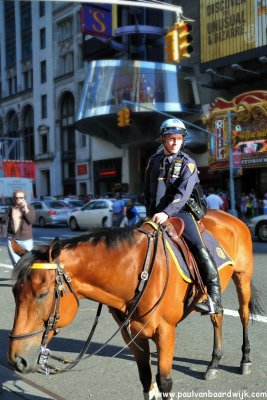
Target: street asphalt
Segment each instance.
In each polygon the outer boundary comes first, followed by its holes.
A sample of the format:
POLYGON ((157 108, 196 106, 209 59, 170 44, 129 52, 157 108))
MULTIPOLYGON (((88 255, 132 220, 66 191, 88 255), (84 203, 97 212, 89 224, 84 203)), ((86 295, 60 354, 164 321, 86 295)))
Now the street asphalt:
MULTIPOLYGON (((37 385, 35 386, 20 374, 4 366, 0 365, 0 399, 7 400, 16 400, 20 398, 33 400, 56 399, 49 394, 49 392, 45 392, 37 385)), ((1 243, 0 246, 0 280, 6 279, 6 270, 9 269, 11 274, 11 265, 9 257, 6 248, 6 246, 1 243)))

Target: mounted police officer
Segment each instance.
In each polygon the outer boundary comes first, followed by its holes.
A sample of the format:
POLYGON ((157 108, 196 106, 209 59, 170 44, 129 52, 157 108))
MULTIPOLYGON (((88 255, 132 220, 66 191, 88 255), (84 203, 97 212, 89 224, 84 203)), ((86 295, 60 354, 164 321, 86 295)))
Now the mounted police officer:
POLYGON ((170 217, 178 217, 184 220, 185 226, 183 235, 195 257, 197 261, 203 281, 207 284, 208 299, 195 305, 195 310, 202 313, 217 314, 222 313, 223 309, 221 303, 221 290, 219 278, 215 263, 204 243, 201 236, 196 219, 204 215, 199 204, 199 180, 197 168, 194 160, 182 151, 187 133, 186 127, 180 119, 168 119, 161 124, 160 133, 160 140, 163 146, 150 159, 146 170, 145 185, 145 198, 147 209, 147 214, 156 224, 163 224, 170 217))

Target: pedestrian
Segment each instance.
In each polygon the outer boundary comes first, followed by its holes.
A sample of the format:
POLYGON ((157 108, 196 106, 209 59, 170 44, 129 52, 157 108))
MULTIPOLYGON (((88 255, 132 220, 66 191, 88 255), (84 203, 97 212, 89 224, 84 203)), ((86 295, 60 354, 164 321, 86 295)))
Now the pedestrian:
POLYGON ((130 199, 128 199, 125 213, 126 215, 127 220, 127 224, 128 226, 132 226, 136 224, 138 221, 139 214, 137 210, 134 206, 133 201, 130 199))
POLYGON ((160 132, 160 140, 162 144, 162 149, 156 152, 149 160, 145 176, 145 199, 147 210, 147 214, 156 224, 164 224, 169 217, 178 217, 184 220, 185 226, 183 235, 195 257, 199 267, 202 278, 207 285, 208 299, 195 305, 195 310, 205 314, 214 313, 219 314, 223 312, 221 301, 221 289, 220 282, 215 262, 212 256, 209 252, 202 239, 196 219, 200 219, 204 214, 202 204, 200 200, 201 196, 198 173, 195 161, 188 155, 182 151, 187 133, 186 127, 180 119, 168 119, 161 125, 160 132))
POLYGON ((115 195, 115 201, 113 202, 113 206, 112 225, 115 226, 120 226, 125 214, 124 211, 125 208, 125 204, 124 200, 122 200, 120 192, 116 192, 115 195))
POLYGON ((7 222, 7 241, 8 251, 13 267, 15 267, 16 263, 19 261, 20 257, 13 251, 12 247, 11 240, 16 240, 16 242, 26 249, 30 251, 33 247, 32 225, 35 220, 35 211, 33 206, 27 204, 25 191, 21 190, 16 190, 13 195, 15 205, 9 207, 4 217, 4 222, 7 222))
POLYGON ((210 187, 208 197, 207 195, 206 200, 207 208, 210 209, 217 209, 215 210, 223 209, 223 201, 221 197, 215 193, 215 191, 212 187, 211 189, 210 187))
POLYGON ((247 197, 245 193, 243 191, 240 199, 240 210, 242 219, 244 220, 246 219, 247 209, 247 197))

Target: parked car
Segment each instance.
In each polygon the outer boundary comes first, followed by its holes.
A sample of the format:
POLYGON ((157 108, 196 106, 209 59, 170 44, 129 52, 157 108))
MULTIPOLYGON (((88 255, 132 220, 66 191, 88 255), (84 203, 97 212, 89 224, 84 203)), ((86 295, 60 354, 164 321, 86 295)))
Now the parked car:
POLYGON ((251 234, 256 236, 260 241, 267 242, 267 215, 265 214, 266 215, 261 215, 254 217, 253 218, 249 220, 247 224, 251 232, 251 234))
POLYGON ((49 200, 45 201, 35 201, 30 204, 35 208, 36 216, 36 224, 39 224, 40 227, 44 227, 47 225, 64 224, 68 225, 68 219, 70 212, 71 214, 72 209, 69 205, 62 200, 49 200))
POLYGON ((86 205, 86 202, 81 200, 69 198, 65 198, 64 201, 66 203, 73 209, 74 212, 74 208, 76 210, 80 210, 82 207, 86 205))
POLYGON ((112 211, 113 209, 112 205, 114 200, 106 198, 104 199, 100 199, 92 200, 79 210, 77 211, 73 211, 70 215, 68 219, 68 224, 70 228, 74 231, 80 229, 87 229, 93 227, 112 227, 112 211))

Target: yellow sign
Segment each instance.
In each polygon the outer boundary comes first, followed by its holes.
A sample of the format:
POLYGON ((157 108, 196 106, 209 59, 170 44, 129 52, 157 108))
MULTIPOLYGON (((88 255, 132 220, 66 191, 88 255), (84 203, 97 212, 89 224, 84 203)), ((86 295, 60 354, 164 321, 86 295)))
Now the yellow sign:
POLYGON ((260 1, 256 0, 201 0, 200 4, 201 50, 201 63, 203 63, 220 58, 258 47, 266 45, 267 41, 265 30, 266 26, 267 8, 262 6, 260 1))

